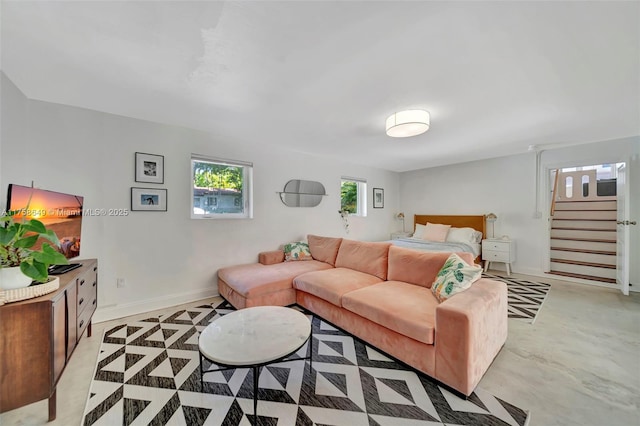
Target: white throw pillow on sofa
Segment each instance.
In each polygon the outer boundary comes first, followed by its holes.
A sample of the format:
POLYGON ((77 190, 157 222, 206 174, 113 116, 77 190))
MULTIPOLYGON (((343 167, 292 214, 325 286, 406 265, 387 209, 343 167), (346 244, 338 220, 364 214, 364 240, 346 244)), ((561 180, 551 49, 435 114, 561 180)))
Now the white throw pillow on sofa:
POLYGON ((434 282, 431 288, 433 293, 439 302, 443 302, 452 296, 465 290, 471 287, 472 283, 481 278, 482 270, 481 266, 475 266, 469 265, 461 258, 456 253, 452 253, 448 258, 438 273, 434 282))

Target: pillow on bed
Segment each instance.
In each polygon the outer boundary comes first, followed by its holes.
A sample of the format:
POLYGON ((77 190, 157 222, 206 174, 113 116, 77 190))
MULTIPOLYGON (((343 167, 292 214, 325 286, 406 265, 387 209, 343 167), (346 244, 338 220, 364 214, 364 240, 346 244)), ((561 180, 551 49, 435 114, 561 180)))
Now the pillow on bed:
POLYGON ((460 257, 456 253, 452 253, 448 258, 438 273, 431 289, 433 293, 440 303, 443 302, 452 296, 469 288, 476 281, 481 278, 482 270, 481 266, 472 266, 468 264, 460 257))
POLYGON ((446 242, 456 242, 468 244, 471 243, 477 243, 481 242, 482 233, 474 229, 469 227, 461 228, 456 228, 452 227, 449 231, 446 238, 446 242))
POLYGON ((425 225, 420 224, 416 224, 414 233, 412 237, 421 239, 423 238, 425 227, 426 229, 425 225))
POLYGON ((434 224, 427 222, 422 238, 422 239, 430 241, 439 242, 445 242, 448 233, 452 225, 434 224))

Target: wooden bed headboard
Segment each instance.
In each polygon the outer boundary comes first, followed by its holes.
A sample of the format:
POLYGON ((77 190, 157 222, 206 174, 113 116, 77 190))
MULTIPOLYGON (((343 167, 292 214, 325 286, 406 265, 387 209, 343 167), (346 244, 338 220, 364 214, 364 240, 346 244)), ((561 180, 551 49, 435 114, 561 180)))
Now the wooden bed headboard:
POLYGON ((469 227, 481 232, 483 235, 483 239, 486 238, 486 220, 485 215, 414 215, 414 224, 421 224, 426 225, 428 222, 436 224, 443 224, 458 228, 469 227))

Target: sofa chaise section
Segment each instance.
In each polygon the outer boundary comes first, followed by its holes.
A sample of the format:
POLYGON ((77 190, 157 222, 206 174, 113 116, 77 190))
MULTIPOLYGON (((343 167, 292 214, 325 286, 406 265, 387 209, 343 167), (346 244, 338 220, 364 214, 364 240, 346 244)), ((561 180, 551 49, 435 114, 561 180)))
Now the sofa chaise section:
MULTIPOLYGON (((333 267, 327 263, 315 260, 283 262, 268 264, 261 263, 240 265, 223 268, 218 271, 218 286, 220 295, 238 309, 257 306, 287 306, 296 303, 295 290, 292 285, 293 278, 308 272, 332 269, 333 267)), ((266 262, 273 260, 277 252, 266 252, 261 254, 260 259, 266 262)))

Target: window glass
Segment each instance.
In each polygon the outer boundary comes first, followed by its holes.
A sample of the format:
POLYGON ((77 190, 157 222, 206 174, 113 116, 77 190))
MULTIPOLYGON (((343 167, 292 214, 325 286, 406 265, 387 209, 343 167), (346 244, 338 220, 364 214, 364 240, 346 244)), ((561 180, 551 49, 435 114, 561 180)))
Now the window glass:
POLYGON ((252 218, 252 164, 238 161, 218 159, 192 155, 191 161, 192 183, 193 192, 191 214, 191 218, 252 218))
POLYGON ((348 211, 351 215, 362 216, 366 216, 366 181, 360 179, 348 178, 343 177, 341 181, 341 209, 348 211))

